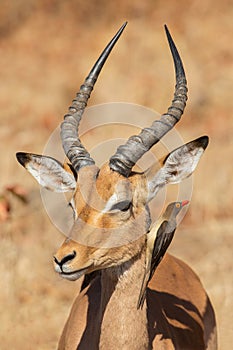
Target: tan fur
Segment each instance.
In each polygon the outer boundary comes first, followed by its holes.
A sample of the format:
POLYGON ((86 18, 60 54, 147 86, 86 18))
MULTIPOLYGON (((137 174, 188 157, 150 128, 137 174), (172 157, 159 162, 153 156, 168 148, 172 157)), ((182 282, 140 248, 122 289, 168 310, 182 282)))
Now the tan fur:
POLYGON ((114 277, 109 279, 110 270, 102 270, 102 277, 97 277, 88 288, 78 295, 74 303, 59 343, 58 350, 93 349, 144 349, 139 342, 145 340, 147 336, 144 332, 145 323, 147 327, 150 346, 145 349, 167 350, 176 349, 188 350, 217 349, 215 323, 213 312, 210 302, 198 278, 186 264, 170 255, 166 254, 150 283, 147 295, 147 303, 142 310, 135 310, 137 291, 139 294, 139 284, 132 267, 132 277, 130 272, 125 279, 119 279, 117 286, 114 277), (120 334, 122 338, 120 339, 115 325, 122 328, 120 334), (121 340, 125 341, 125 345, 118 345, 121 340), (105 286, 111 280, 113 285, 105 286), (133 345, 128 343, 133 337, 133 345), (109 297, 110 301, 106 305, 106 301, 109 297), (130 339, 125 339, 126 334, 130 339), (212 345, 208 346, 209 341, 212 345), (128 285, 126 281, 128 277, 128 285), (100 348, 99 342, 101 338, 100 348))
POLYGON ((56 258, 59 262, 66 256, 75 252, 75 257, 64 264, 68 271, 77 271, 85 268, 84 273, 90 273, 96 270, 102 271, 81 294, 76 298, 59 343, 59 350, 94 349, 109 350, 128 349, 133 350, 154 349, 205 350, 209 344, 208 350, 216 350, 215 322, 213 310, 207 295, 198 278, 185 263, 167 254, 160 265, 150 283, 147 293, 147 301, 141 310, 137 310, 137 303, 145 267, 145 234, 148 229, 148 212, 145 208, 147 195, 146 178, 144 174, 134 174, 126 179, 105 165, 99 171, 94 165, 81 169, 79 173, 77 186, 74 197, 78 219, 75 223, 70 238, 65 241, 56 254, 56 258), (120 211, 114 214, 102 211, 110 197, 115 193, 124 196, 124 188, 130 189, 132 194, 133 212, 129 214, 120 211), (122 186, 118 187, 121 180, 122 186))
MULTIPOLYGON (((69 204, 73 208, 75 220, 70 235, 58 250, 54 258, 54 268, 61 276, 70 280, 75 280, 85 275, 82 290, 75 301, 59 342, 59 350, 145 350, 150 349, 163 350, 217 350, 215 326, 215 316, 209 300, 198 278, 189 267, 179 260, 168 255, 164 258, 156 271, 147 289, 146 302, 140 309, 137 308, 139 296, 149 254, 147 249, 150 244, 147 233, 151 225, 148 204, 161 188, 169 184, 179 183, 192 174, 208 144, 208 136, 203 136, 177 148, 144 173, 133 172, 132 167, 142 155, 160 140, 179 120, 184 110, 187 98, 186 78, 178 52, 166 26, 165 29, 175 65, 176 77, 176 86, 173 101, 167 112, 150 127, 142 130, 140 134, 129 139, 101 169, 94 165, 94 161, 81 143, 78 135, 79 123, 101 68, 126 25, 125 23, 106 47, 77 94, 61 126, 61 135, 63 148, 72 165, 63 165, 52 157, 21 152, 17 153, 17 159, 43 187, 56 192, 72 192, 73 196, 69 204)), ((159 248, 155 244, 151 250, 159 248)))

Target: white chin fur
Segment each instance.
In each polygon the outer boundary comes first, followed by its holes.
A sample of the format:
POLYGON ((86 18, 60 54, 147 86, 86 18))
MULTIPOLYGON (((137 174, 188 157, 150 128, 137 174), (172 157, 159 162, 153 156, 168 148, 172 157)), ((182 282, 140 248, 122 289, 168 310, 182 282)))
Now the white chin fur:
POLYGON ((86 270, 82 270, 82 271, 75 272, 71 274, 60 273, 61 277, 71 281, 74 281, 78 279, 85 274, 86 270))

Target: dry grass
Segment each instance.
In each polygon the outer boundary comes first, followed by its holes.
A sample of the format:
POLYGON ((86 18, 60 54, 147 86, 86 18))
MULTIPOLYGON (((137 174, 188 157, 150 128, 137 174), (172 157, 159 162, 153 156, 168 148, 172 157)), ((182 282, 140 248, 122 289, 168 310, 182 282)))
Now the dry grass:
POLYGON ((30 192, 29 203, 24 203, 8 191, 6 195, 11 207, 9 219, 1 224, 1 285, 0 298, 1 308, 0 321, 1 325, 0 338, 1 349, 54 349, 70 306, 79 284, 60 280, 52 270, 52 257, 63 238, 52 225, 42 208, 38 188, 35 183, 15 162, 15 152, 21 150, 41 153, 50 134, 61 121, 62 116, 74 95, 74 91, 107 41, 125 19, 129 20, 129 25, 102 74, 90 104, 115 101, 133 102, 164 112, 173 90, 173 72, 162 25, 168 24, 180 49, 186 68, 189 85, 189 101, 186 114, 178 129, 186 141, 205 133, 210 136, 211 143, 195 175, 195 184, 191 207, 172 246, 173 252, 190 263, 200 275, 211 297, 216 310, 219 328, 220 349, 230 349, 233 341, 232 328, 233 315, 232 294, 232 252, 233 204, 232 177, 233 123, 232 110, 233 52, 231 47, 233 8, 231 1, 163 1, 132 2, 80 1, 59 2, 54 0, 32 1, 9 1, 4 0, 0 8, 0 60, 1 80, 0 89, 1 123, 0 131, 1 145, 1 174, 0 193, 7 185, 18 183, 30 192))

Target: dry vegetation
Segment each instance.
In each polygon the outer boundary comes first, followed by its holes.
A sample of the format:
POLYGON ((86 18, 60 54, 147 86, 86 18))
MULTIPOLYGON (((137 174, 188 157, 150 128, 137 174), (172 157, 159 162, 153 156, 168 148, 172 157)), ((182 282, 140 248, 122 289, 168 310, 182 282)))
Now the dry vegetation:
POLYGON ((0 131, 1 146, 0 223, 1 244, 0 349, 36 349, 45 350, 54 349, 71 304, 79 285, 61 280, 52 270, 52 255, 64 238, 49 221, 42 206, 38 186, 15 161, 15 152, 21 150, 41 153, 50 134, 59 123, 74 94, 76 88, 107 41, 125 19, 129 20, 129 25, 102 74, 90 104, 115 101, 121 101, 137 103, 163 112, 171 98, 173 87, 173 72, 162 25, 168 24, 180 49, 186 68, 189 85, 189 103, 183 120, 177 128, 186 141, 206 133, 211 137, 210 145, 195 175, 194 193, 189 211, 176 236, 171 251, 188 262, 199 274, 210 295, 216 310, 219 329, 220 350, 231 349, 233 338, 232 330, 233 314, 232 256, 233 200, 232 180, 233 122, 232 112, 233 108, 233 53, 232 49, 233 21, 233 6, 231 0, 163 1, 85 1, 25 0, 10 1, 2 0, 0 10, 0 104, 1 108, 0 131))

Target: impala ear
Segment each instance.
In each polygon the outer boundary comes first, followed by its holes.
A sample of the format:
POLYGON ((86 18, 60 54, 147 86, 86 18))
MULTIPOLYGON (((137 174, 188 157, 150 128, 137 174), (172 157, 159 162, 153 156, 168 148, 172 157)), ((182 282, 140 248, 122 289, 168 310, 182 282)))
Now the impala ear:
POLYGON ((57 192, 67 192, 72 191, 76 188, 76 183, 75 178, 72 171, 69 172, 63 168, 62 164, 54 158, 45 156, 28 153, 20 152, 16 154, 17 159, 21 165, 25 167, 37 181, 40 185, 52 191, 57 192))
POLYGON ((146 171, 146 175, 148 180, 148 201, 150 201, 156 194, 159 190, 167 184, 172 184, 179 183, 183 180, 191 175, 195 169, 203 153, 207 146, 209 141, 207 136, 203 136, 184 145, 176 149, 170 153, 163 159, 159 162, 161 166, 157 167, 153 166, 146 171))

